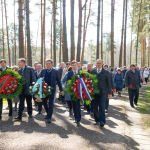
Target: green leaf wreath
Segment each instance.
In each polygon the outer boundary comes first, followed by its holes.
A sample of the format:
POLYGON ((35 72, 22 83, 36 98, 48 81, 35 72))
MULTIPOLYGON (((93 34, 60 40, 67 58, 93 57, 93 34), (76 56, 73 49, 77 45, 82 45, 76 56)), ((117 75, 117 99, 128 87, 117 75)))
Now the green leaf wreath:
MULTIPOLYGON (((72 99, 75 101, 79 100, 80 98, 79 91, 77 87, 77 82, 78 80, 77 75, 79 75, 81 79, 82 77, 83 79, 85 84, 90 95, 93 101, 94 97, 94 95, 99 93, 99 90, 97 85, 98 83, 98 79, 97 81, 96 75, 93 75, 85 71, 80 71, 78 74, 74 75, 73 75, 72 79, 68 81, 66 90, 71 97, 72 95, 72 99)), ((88 105, 92 102, 91 101, 87 99, 85 93, 83 89, 82 88, 83 99, 85 104, 88 105)), ((81 103, 83 103, 82 100, 81 103)))
POLYGON ((4 98, 9 99, 15 98, 22 92, 23 86, 25 83, 25 79, 16 72, 15 70, 8 69, 4 71, 1 71, 0 74, 0 82, 1 80, 0 87, 1 92, 0 94, 0 98, 4 98), (5 80, 3 79, 7 76, 11 77, 11 79, 6 85, 7 80, 6 82, 6 78, 5 80), (1 81, 4 80, 3 82, 1 81), (2 89, 3 87, 3 91, 2 89))

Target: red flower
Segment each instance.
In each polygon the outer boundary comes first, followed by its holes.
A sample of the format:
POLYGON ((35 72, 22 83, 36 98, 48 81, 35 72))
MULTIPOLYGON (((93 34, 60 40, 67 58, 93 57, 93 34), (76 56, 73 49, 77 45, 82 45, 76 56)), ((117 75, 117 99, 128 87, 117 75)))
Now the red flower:
POLYGON ((74 91, 74 88, 72 88, 72 91, 74 91))
POLYGON ((91 92, 91 95, 93 95, 93 92, 91 92))
POLYGON ((43 90, 46 91, 46 88, 43 90))
POLYGON ((90 88, 91 92, 93 89, 94 88, 90 88))
POLYGON ((48 94, 48 92, 45 93, 48 94))

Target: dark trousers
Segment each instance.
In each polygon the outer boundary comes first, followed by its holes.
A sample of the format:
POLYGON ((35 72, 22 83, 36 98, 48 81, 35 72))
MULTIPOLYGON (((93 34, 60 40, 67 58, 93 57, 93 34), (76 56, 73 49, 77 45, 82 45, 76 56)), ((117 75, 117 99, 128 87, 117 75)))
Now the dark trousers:
POLYGON ((109 99, 110 98, 106 97, 105 108, 107 111, 109 107, 109 99))
POLYGON ((73 109, 74 113, 75 120, 78 122, 81 120, 81 111, 80 104, 80 100, 74 101, 72 100, 73 109))
POLYGON ((32 96, 30 95, 26 95, 22 93, 22 94, 19 95, 19 100, 20 98, 19 105, 19 110, 18 115, 21 116, 22 116, 23 111, 25 106, 25 100, 26 98, 27 107, 27 111, 29 115, 32 115, 32 96))
POLYGON ((133 106, 133 101, 136 105, 137 104, 139 95, 139 89, 134 90, 132 89, 128 89, 129 95, 130 105, 133 106))
MULTIPOLYGON (((7 99, 9 110, 9 116, 13 115, 12 114, 12 100, 11 99, 7 99)), ((0 116, 2 114, 3 104, 3 99, 0 99, 0 116)))
POLYGON ((70 110, 72 110, 72 106, 73 108, 72 103, 71 101, 70 101, 66 101, 68 105, 70 110))
POLYGON ((43 99, 43 102, 45 110, 46 110, 48 119, 51 119, 52 117, 53 111, 54 99, 54 95, 56 94, 52 93, 54 94, 50 95, 47 97, 43 99))
POLYGON ((145 82, 147 83, 148 82, 148 78, 145 78, 145 82))
POLYGON ((42 109, 42 102, 37 102, 38 107, 38 111, 40 111, 41 113, 42 109))
POLYGON ((96 95, 94 99, 94 114, 95 122, 105 123, 104 124, 106 123, 105 114, 105 109, 106 95, 96 95))

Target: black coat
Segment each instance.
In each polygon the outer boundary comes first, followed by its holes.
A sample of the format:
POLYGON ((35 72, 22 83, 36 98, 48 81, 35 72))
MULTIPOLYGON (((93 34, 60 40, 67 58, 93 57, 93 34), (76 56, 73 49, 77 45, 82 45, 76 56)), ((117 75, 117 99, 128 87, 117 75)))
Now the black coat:
POLYGON ((30 95, 29 90, 29 88, 32 84, 32 82, 36 82, 36 80, 35 73, 33 68, 26 65, 23 71, 23 76, 22 73, 21 69, 18 70, 18 73, 25 78, 25 85, 23 87, 23 94, 28 95, 30 95))
MULTIPOLYGON (((48 80, 51 80, 51 86, 53 89, 52 88, 52 93, 55 94, 56 90, 56 84, 58 84, 60 92, 61 91, 63 91, 60 78, 58 71, 59 70, 57 70, 53 68, 51 72, 51 79, 48 80)), ((40 74, 39 76, 45 78, 46 70, 48 69, 43 69, 40 74)))
POLYGON ((96 69, 93 69, 91 73, 91 74, 96 75, 97 75, 98 83, 98 87, 100 91, 99 95, 113 94, 112 93, 112 87, 110 78, 110 74, 107 70, 106 71, 103 67, 102 70, 98 75, 97 71, 97 67, 96 69))
POLYGON ((140 87, 140 81, 141 77, 140 76, 140 72, 136 70, 135 69, 135 73, 133 73, 130 69, 126 74, 125 79, 125 83, 126 87, 130 88, 128 89, 133 89, 133 90, 141 88, 140 87))

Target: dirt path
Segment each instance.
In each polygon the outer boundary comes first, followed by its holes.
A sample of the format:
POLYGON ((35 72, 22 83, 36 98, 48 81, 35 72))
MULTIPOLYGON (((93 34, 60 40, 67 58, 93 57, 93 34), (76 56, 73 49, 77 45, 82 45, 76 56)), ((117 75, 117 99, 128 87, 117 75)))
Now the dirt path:
MULTIPOLYGON (((28 118, 25 111, 22 122, 14 122, 13 118, 8 118, 8 111, 4 110, 0 124, 0 150, 47 150, 101 150, 105 149, 116 150, 150 150, 150 137, 148 133, 143 129, 141 116, 137 110, 129 107, 127 91, 124 91, 121 99, 115 96, 114 98, 110 100, 110 106, 109 111, 107 115, 107 123, 103 129, 99 128, 98 126, 94 126, 94 120, 90 116, 86 114, 86 111, 82 110, 82 117, 81 126, 77 127, 75 123, 73 123, 73 117, 69 117, 68 112, 64 106, 60 102, 56 101, 53 118, 51 124, 47 124, 44 119, 45 114, 43 109, 43 114, 39 115, 34 109, 33 119, 28 118)), ((14 112, 14 117, 16 114, 14 112)))

